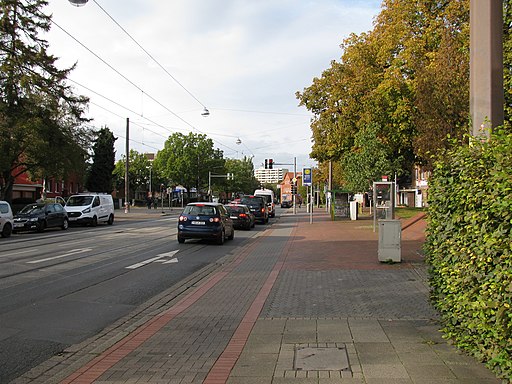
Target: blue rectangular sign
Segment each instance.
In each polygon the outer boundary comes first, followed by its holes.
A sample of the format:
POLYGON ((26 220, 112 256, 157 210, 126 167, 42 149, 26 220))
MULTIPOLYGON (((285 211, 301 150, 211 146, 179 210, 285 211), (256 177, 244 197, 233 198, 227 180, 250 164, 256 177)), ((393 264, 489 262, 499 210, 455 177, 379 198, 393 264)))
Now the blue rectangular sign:
POLYGON ((312 186, 312 168, 303 168, 302 179, 302 185, 305 186, 312 186))

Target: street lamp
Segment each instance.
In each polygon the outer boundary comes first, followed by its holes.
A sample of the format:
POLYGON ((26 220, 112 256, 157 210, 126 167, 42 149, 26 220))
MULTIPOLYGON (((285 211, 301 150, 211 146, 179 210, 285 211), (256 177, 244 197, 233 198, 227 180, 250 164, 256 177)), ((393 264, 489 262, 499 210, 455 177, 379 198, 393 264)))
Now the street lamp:
POLYGON ((73 5, 78 7, 83 6, 89 1, 87 0, 69 0, 69 2, 73 5))

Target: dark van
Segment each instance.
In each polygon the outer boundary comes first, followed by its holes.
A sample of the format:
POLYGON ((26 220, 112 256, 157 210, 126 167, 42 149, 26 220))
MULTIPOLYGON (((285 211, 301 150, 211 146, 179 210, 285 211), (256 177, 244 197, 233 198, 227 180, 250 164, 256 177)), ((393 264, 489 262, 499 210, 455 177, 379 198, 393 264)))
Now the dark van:
POLYGON ((263 197, 259 196, 249 195, 243 195, 240 200, 240 204, 249 206, 250 211, 254 214, 256 222, 263 223, 268 223, 269 219, 269 215, 266 202, 263 197))

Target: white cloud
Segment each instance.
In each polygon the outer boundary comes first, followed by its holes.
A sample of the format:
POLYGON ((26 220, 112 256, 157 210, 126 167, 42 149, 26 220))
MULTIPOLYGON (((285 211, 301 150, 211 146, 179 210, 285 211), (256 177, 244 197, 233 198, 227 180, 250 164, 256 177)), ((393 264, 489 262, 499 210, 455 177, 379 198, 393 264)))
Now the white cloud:
POLYGON ((183 0, 179 1, 143 0, 91 0, 86 6, 77 8, 62 0, 50 0, 48 11, 53 13, 55 22, 133 82, 137 87, 129 83, 63 32, 54 26, 48 37, 52 53, 61 58, 60 63, 63 67, 79 62, 70 78, 135 112, 130 112, 81 87, 76 89, 91 98, 90 116, 97 127, 108 125, 120 138, 116 145, 118 157, 124 153, 125 116, 133 122, 130 132, 131 147, 141 152, 155 151, 162 148, 166 137, 175 130, 202 132, 212 137, 229 158, 244 155, 254 156, 256 167, 271 156, 277 162, 290 162, 297 156, 299 166, 312 164, 308 157, 311 148, 310 118, 306 110, 298 108, 295 93, 306 87, 330 65, 330 61, 341 57, 340 42, 350 34, 369 30, 380 6, 380 0, 256 0, 183 0), (98 3, 202 103, 211 110, 209 118, 200 117, 202 106, 168 76, 138 48, 100 8, 98 3), (241 138, 242 144, 235 144, 237 138, 241 138))

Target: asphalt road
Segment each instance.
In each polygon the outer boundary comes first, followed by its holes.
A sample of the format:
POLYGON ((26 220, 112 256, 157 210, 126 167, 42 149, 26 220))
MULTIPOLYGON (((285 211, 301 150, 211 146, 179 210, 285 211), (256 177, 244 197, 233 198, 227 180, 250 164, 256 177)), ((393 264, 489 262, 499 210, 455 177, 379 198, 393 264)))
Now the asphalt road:
POLYGON ((69 346, 83 341, 132 311, 143 302, 172 286, 209 263, 213 263, 234 250, 267 226, 260 225, 250 231, 236 231, 234 240, 220 246, 201 241, 189 241, 180 245, 176 240, 176 217, 155 217, 155 219, 117 223, 112 226, 105 225, 94 228, 77 228, 48 230, 41 234, 21 233, 6 239, 0 239, 0 383, 6 383, 69 346))

